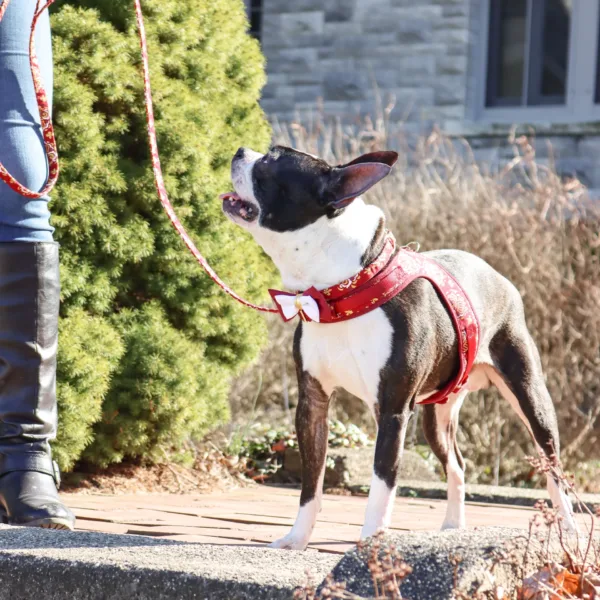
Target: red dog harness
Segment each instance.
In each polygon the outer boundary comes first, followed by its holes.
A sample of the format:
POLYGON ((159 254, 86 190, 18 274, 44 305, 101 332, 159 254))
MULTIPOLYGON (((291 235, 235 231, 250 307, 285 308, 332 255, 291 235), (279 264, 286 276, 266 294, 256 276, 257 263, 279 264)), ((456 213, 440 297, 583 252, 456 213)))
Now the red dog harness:
POLYGON ((458 392, 465 385, 476 356, 479 342, 479 322, 467 294, 451 274, 438 263, 406 247, 399 248, 395 254, 396 246, 393 235, 388 232, 382 251, 376 260, 356 275, 334 286, 320 291, 313 287, 296 294, 275 290, 268 290, 284 322, 298 315, 305 321, 315 321, 321 323, 335 323, 358 317, 379 307, 398 294, 417 278, 428 279, 439 293, 452 319, 459 342, 460 367, 457 374, 445 387, 419 403, 424 404, 443 403, 447 402, 449 394, 458 392))

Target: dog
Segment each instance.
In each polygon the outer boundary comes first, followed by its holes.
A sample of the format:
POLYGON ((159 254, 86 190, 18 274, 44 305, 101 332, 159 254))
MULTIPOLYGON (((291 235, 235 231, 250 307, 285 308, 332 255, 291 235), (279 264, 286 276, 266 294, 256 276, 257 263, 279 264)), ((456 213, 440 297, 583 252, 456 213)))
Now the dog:
MULTIPOLYGON (((361 539, 389 525, 407 425, 416 403, 434 394, 450 381, 459 367, 458 338, 448 311, 430 282, 420 277, 379 307, 360 316, 334 324, 300 320, 295 332, 293 346, 299 389, 295 423, 302 464, 302 486, 298 516, 289 534, 271 544, 271 548, 306 549, 321 506, 328 437, 328 407, 333 391, 340 386, 364 401, 369 407, 378 425, 372 478, 361 539)), ((284 286, 290 291, 323 290, 351 278, 377 258, 386 240, 385 218, 380 208, 366 204, 360 196, 388 174, 399 156, 390 150, 366 154, 345 165, 332 166, 317 157, 288 147, 274 146, 265 154, 240 147, 231 161, 231 176, 235 193, 223 194, 223 211, 230 220, 247 230, 278 266, 284 286)), ((526 325, 522 300, 516 288, 482 259, 460 250, 439 250, 421 253, 443 267, 464 290, 479 321, 479 343, 472 368, 462 389, 450 394, 446 403, 422 406, 424 435, 447 474, 447 512, 441 529, 465 527, 465 491, 464 462, 456 440, 460 407, 469 392, 495 385, 525 424, 539 450, 554 461, 560 455, 556 412, 545 384, 539 354, 526 325)), ((566 527, 576 530, 571 505, 558 480, 548 475, 547 486, 551 500, 564 519, 566 527)))

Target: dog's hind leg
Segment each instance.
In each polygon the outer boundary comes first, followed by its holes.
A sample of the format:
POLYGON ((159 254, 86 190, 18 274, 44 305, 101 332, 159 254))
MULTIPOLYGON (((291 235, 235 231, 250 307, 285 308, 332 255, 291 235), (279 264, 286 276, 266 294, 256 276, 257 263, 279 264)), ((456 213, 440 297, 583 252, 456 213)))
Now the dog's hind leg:
POLYGON ((440 461, 447 476, 447 510, 442 529, 461 528, 465 527, 465 492, 464 461, 456 440, 459 412, 468 391, 466 389, 450 396, 447 403, 423 406, 423 428, 426 439, 432 450, 440 461))
MULTIPOLYGON (((558 459, 560 451, 559 436, 555 409, 545 383, 539 354, 533 341, 523 322, 519 319, 518 327, 507 326, 496 334, 490 345, 490 353, 494 366, 489 368, 488 375, 490 379, 526 425, 538 448, 551 461, 558 459)), ((554 507, 558 509, 564 520, 565 528, 572 530, 576 529, 571 503, 562 486, 561 481, 548 474, 547 479, 547 488, 554 507)))

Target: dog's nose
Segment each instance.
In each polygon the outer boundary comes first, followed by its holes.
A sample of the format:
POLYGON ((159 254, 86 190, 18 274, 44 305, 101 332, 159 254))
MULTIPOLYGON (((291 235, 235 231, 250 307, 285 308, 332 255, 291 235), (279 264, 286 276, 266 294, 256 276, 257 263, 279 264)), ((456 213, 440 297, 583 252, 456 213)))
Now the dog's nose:
POLYGON ((246 151, 247 150, 243 147, 239 147, 237 151, 234 156, 234 159, 239 159, 243 158, 246 151))

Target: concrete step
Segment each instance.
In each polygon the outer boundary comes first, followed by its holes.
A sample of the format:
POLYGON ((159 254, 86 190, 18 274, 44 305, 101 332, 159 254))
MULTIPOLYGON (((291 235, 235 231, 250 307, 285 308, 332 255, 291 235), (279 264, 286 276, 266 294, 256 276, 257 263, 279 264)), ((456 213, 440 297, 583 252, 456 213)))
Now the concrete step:
POLYGON ((291 600, 295 587, 305 582, 305 573, 308 569, 318 584, 341 557, 314 551, 300 552, 275 550, 264 547, 245 547, 241 544, 231 546, 185 543, 142 536, 58 531, 4 526, 0 525, 0 600, 30 600, 34 598, 48 600, 263 600, 291 600))

